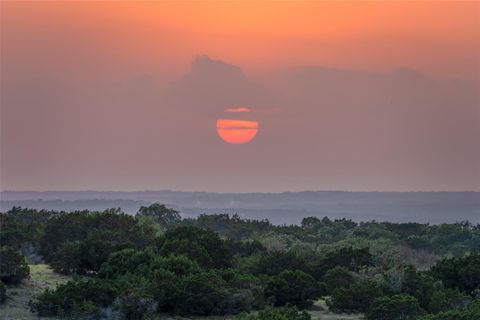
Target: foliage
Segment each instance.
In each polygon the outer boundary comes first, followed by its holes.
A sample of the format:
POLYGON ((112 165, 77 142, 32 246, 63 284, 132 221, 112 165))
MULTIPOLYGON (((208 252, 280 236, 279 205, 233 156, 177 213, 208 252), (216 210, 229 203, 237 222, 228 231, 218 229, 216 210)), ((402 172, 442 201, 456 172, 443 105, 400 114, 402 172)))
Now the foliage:
POLYGON ((442 281, 446 287, 459 289, 468 293, 472 293, 476 289, 480 288, 480 253, 476 253, 460 258, 444 259, 437 262, 438 263, 431 268, 431 274, 442 281))
POLYGON ((153 219, 157 223, 163 227, 168 227, 178 223, 181 219, 179 212, 171 208, 167 208, 164 204, 155 203, 149 206, 141 206, 137 214, 137 218, 145 217, 149 217, 153 219))
POLYGON ((231 265, 232 254, 229 250, 225 242, 214 232, 210 230, 201 229, 193 226, 181 226, 168 230, 160 240, 158 245, 160 254, 165 256, 172 255, 184 255, 195 261, 201 266, 207 268, 224 268, 231 265))
POLYGON ((36 255, 52 266, 56 272, 76 275, 72 281, 41 293, 30 305, 38 315, 73 318, 95 318, 102 317, 134 319, 152 318, 164 313, 175 315, 221 315, 262 310, 267 305, 276 306, 238 319, 307 319, 308 315, 295 308, 307 308, 323 293, 332 312, 362 312, 372 319, 410 319, 413 315, 427 319, 466 319, 477 311, 480 279, 480 227, 466 222, 438 225, 411 223, 365 222, 357 223, 350 220, 309 217, 303 218, 301 225, 275 226, 264 220, 257 221, 224 214, 204 215, 182 220, 178 212, 160 204, 140 208, 137 216, 129 216, 117 209, 94 212, 88 211, 58 212, 17 208, 0 214, 0 240, 9 247, 2 247, 2 277, 7 281, 19 282, 18 277, 28 277, 28 267, 22 255, 36 255))
POLYGON ((336 288, 343 287, 347 286, 353 282, 353 277, 350 271, 344 267, 340 266, 337 266, 327 271, 323 279, 327 293, 332 293, 336 288))
POLYGON ((66 316, 87 315, 93 317, 100 317, 103 308, 110 306, 113 302, 115 298, 117 289, 114 283, 105 280, 83 279, 78 278, 59 286, 54 290, 46 290, 36 298, 36 301, 30 303, 32 311, 36 312, 39 316, 66 316))
POLYGON ((133 217, 127 215, 117 210, 106 210, 102 212, 92 212, 82 211, 52 216, 47 222, 44 235, 41 240, 41 250, 45 258, 58 273, 69 274, 75 273, 86 274, 97 272, 102 264, 108 257, 112 253, 128 247, 137 248, 143 248, 154 243, 154 230, 147 228, 142 228, 133 217))
POLYGON ((249 315, 243 314, 235 317, 234 320, 311 320, 311 316, 305 311, 300 311, 295 307, 286 307, 282 308, 269 308, 261 311, 257 314, 251 314, 249 315))
POLYGON ((0 304, 2 304, 6 301, 7 297, 5 284, 1 281, 0 282, 0 304))
POLYGON ((294 271, 290 270, 285 270, 271 278, 266 287, 265 291, 266 297, 274 297, 274 303, 276 306, 293 305, 303 308, 312 304, 315 297, 317 297, 318 292, 316 288, 314 278, 304 272, 297 270, 294 271))
POLYGON ((465 308, 459 308, 446 311, 434 314, 431 314, 418 318, 418 320, 480 320, 480 300, 476 300, 471 303, 465 308))
POLYGON ((11 248, 3 245, 0 249, 0 281, 6 284, 18 284, 24 279, 28 278, 30 270, 25 258, 21 255, 15 250, 11 248))
POLYGON ((332 310, 337 311, 350 313, 361 312, 366 312, 370 307, 370 306, 375 299, 383 295, 382 289, 378 285, 377 283, 371 280, 360 280, 346 286, 335 289, 327 303, 332 310))
POLYGON ((377 297, 373 302, 367 313, 367 320, 403 320, 416 319, 422 312, 422 311, 415 297, 403 294, 398 295, 377 297))

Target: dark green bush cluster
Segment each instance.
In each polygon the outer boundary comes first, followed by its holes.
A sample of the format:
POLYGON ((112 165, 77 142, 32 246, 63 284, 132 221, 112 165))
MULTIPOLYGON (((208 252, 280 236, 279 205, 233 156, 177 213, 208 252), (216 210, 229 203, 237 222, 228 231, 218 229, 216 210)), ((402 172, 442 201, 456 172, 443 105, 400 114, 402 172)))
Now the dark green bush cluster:
POLYGON ((117 288, 116 284, 110 281, 100 281, 96 279, 85 279, 77 278, 59 286, 54 290, 48 289, 38 296, 35 302, 30 303, 33 310, 40 316, 74 316, 83 315, 86 317, 100 317, 102 309, 111 305, 116 297, 117 288))
POLYGON ((477 299, 469 304, 466 308, 459 308, 446 311, 434 314, 427 315, 422 317, 419 317, 418 320, 480 320, 480 300, 477 299))
POLYGON ((480 289, 480 257, 474 252, 480 248, 480 228, 467 223, 434 226, 412 223, 401 224, 370 222, 357 223, 344 219, 304 218, 300 226, 273 226, 267 221, 244 220, 237 215, 202 215, 196 218, 182 220, 177 211, 158 204, 140 208, 136 218, 114 209, 101 212, 77 211, 71 213, 42 211, 17 208, 1 215, 0 240, 8 245, 2 251, 2 280, 13 284, 28 276, 28 265, 21 253, 30 248, 58 272, 76 275, 73 280, 53 290, 47 290, 31 303, 31 308, 40 315, 71 318, 108 318, 141 319, 164 314, 197 315, 233 314, 268 308, 238 319, 308 319, 308 314, 297 309, 308 308, 319 296, 326 296, 330 309, 335 312, 364 313, 367 319, 412 319, 433 320, 458 318, 462 320, 478 311, 478 301, 480 289), (443 259, 442 254, 448 254, 457 258, 443 259))
POLYGON ((17 250, 3 245, 0 249, 0 279, 2 283, 9 284, 18 284, 24 279, 28 278, 30 270, 24 256, 20 255, 17 250))
MULTIPOLYGON (((170 229, 156 241, 154 246, 141 250, 130 248, 122 249, 111 254, 98 270, 95 277, 86 280, 79 278, 64 285, 55 290, 43 293, 31 305, 33 310, 42 316, 60 316, 86 314, 91 317, 99 317, 108 312, 116 312, 129 319, 142 319, 145 315, 153 313, 164 313, 190 315, 234 314, 261 308, 269 301, 276 306, 291 305, 306 307, 318 296, 315 279, 305 272, 281 267, 278 273, 249 273, 234 267, 235 260, 242 258, 246 251, 251 251, 252 256, 259 257, 260 253, 252 249, 244 250, 248 245, 229 240, 223 240, 214 232, 187 225, 170 229)), ((259 252, 265 252, 262 247, 259 252)))
POLYGON ((285 307, 281 308, 274 309, 272 308, 268 308, 259 312, 258 314, 254 314, 246 315, 245 314, 239 315, 234 318, 236 320, 311 320, 311 316, 305 311, 300 311, 295 307, 285 307))
POLYGON ((82 211, 56 215, 52 216, 47 222, 44 234, 40 241, 42 254, 45 259, 57 272, 65 274, 87 274, 97 272, 102 264, 111 253, 127 248, 142 249, 154 243, 154 230, 140 226, 134 217, 125 214, 117 210, 107 210, 103 212, 94 212, 82 211))
POLYGON ((0 304, 2 304, 6 301, 7 297, 6 291, 6 287, 2 281, 0 281, 0 304))
MULTIPOLYGON (((478 302, 477 292, 480 287, 477 270, 480 266, 479 254, 474 254, 461 258, 445 259, 441 260, 428 271, 419 272, 411 265, 404 266, 401 276, 401 286, 397 289, 384 283, 367 279, 361 280, 353 280, 350 284, 346 284, 345 279, 348 279, 347 271, 336 268, 328 272, 325 277, 326 288, 333 288, 328 284, 332 282, 341 284, 341 286, 333 290, 328 304, 332 310, 337 311, 366 313, 367 319, 376 320, 415 319, 424 314, 430 314, 433 319, 438 319, 432 316, 438 314, 438 317, 447 316, 451 314, 462 314, 475 307, 478 302)), ((428 315, 425 319, 430 319, 428 315)))

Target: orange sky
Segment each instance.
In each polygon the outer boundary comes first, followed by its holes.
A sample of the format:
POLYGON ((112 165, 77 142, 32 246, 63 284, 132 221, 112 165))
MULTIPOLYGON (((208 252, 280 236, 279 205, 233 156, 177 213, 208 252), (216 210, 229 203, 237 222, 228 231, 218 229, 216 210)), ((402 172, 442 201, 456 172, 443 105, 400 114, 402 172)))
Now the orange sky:
POLYGON ((480 25, 480 1, 308 1, 237 1, 50 1, 1 1, 1 189, 114 189, 118 190, 163 189, 227 191, 274 191, 316 189, 368 190, 480 190, 480 25), (260 129, 252 141, 241 145, 229 145, 218 138, 215 123, 223 118, 258 121, 260 129), (238 112, 240 107, 249 108, 249 112, 238 112))
MULTIPOLYGON (((408 66, 430 74, 474 79, 479 70, 478 64, 480 28, 479 22, 480 2, 439 2, 391 2, 340 1, 334 2, 256 2, 126 2, 38 2, 34 3, 14 1, 1 4, 10 14, 4 17, 7 23, 12 22, 12 36, 20 38, 33 27, 41 34, 31 41, 38 41, 39 46, 65 37, 65 49, 75 51, 75 46, 69 46, 69 42, 74 40, 84 42, 83 50, 91 48, 92 52, 85 52, 103 61, 102 68, 114 68, 121 62, 125 67, 156 68, 167 68, 174 72, 184 71, 194 55, 205 53, 242 66, 248 73, 255 73, 279 67, 310 64, 349 68, 386 70, 402 66, 408 66)), ((76 67, 70 64, 69 69, 76 67)))

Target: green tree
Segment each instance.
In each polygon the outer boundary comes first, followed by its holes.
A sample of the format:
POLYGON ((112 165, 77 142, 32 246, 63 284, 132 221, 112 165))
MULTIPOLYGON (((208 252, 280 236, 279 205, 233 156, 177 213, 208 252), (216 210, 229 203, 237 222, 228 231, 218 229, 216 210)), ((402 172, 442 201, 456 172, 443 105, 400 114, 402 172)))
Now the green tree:
POLYGON ((198 228, 193 226, 181 226, 175 228, 169 229, 160 240, 159 247, 160 254, 164 256, 175 255, 184 255, 195 261, 201 266, 205 268, 224 268, 230 266, 232 261, 232 254, 228 249, 226 242, 221 239, 215 232, 198 228))
POLYGON ((36 297, 36 299, 30 303, 31 310, 41 316, 59 316, 68 317, 81 315, 85 318, 99 318, 101 314, 102 309, 112 305, 118 293, 118 288, 113 282, 104 280, 92 279, 85 279, 77 278, 59 286, 53 290, 48 289, 36 297))
POLYGON ((480 288, 480 253, 476 253, 460 258, 444 259, 439 261, 431 268, 430 273, 435 277, 441 280, 447 288, 456 288, 471 294, 475 289, 480 288))
POLYGON ((236 316, 233 320, 311 320, 311 317, 309 313, 305 311, 300 311, 295 307, 285 307, 283 308, 269 308, 261 311, 257 314, 252 314, 248 315, 244 314, 236 316))
POLYGON ((341 312, 364 312, 368 310, 374 299, 383 295, 383 291, 377 284, 377 283, 371 280, 360 280, 362 281, 357 281, 348 286, 335 289, 327 303, 334 312, 340 311, 341 312))
POLYGON ((418 316, 423 313, 416 298, 412 296, 403 294, 388 296, 384 296, 376 298, 368 310, 366 316, 368 320, 404 320, 417 319, 418 316))
POLYGON ((332 293, 336 288, 343 287, 347 286, 353 282, 353 277, 350 271, 346 267, 338 266, 329 270, 325 275, 323 279, 327 292, 328 293, 332 293))
POLYGON ((297 270, 293 271, 289 270, 284 270, 276 276, 272 277, 265 289, 265 295, 268 297, 275 297, 274 302, 276 306, 282 306, 287 304, 294 305, 303 308, 310 306, 313 302, 313 299, 318 296, 318 291, 316 287, 314 278, 304 272, 297 270))
POLYGON ((227 297, 226 283, 218 274, 212 271, 208 271, 189 275, 181 279, 178 286, 178 290, 175 295, 176 299, 176 311, 181 314, 201 315, 203 316, 223 313, 222 312, 222 305, 227 297))
POLYGON ((0 304, 2 304, 6 301, 7 297, 6 292, 6 287, 2 281, 0 281, 0 304))
POLYGON ((141 206, 137 213, 137 217, 151 217, 157 223, 164 227, 169 227, 181 221, 181 217, 179 212, 171 208, 167 208, 164 204, 155 203, 149 206, 141 206))
POLYGON ((24 256, 19 254, 17 251, 9 247, 3 246, 0 249, 0 279, 3 283, 8 284, 16 284, 20 283, 24 279, 29 278, 30 269, 26 261, 24 256))

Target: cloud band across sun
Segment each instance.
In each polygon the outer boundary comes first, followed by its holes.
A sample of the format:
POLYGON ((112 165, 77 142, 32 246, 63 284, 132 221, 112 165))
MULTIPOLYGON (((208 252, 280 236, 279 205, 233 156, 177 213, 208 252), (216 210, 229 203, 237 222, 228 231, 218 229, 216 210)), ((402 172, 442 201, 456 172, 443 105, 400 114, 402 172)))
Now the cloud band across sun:
POLYGON ((238 120, 224 119, 218 119, 216 123, 217 132, 220 138, 224 141, 231 144, 243 144, 248 142, 252 140, 256 135, 258 131, 259 125, 257 121, 238 120))
POLYGON ((224 110, 224 112, 229 113, 247 113, 252 111, 247 107, 238 107, 236 108, 228 108, 224 110))

